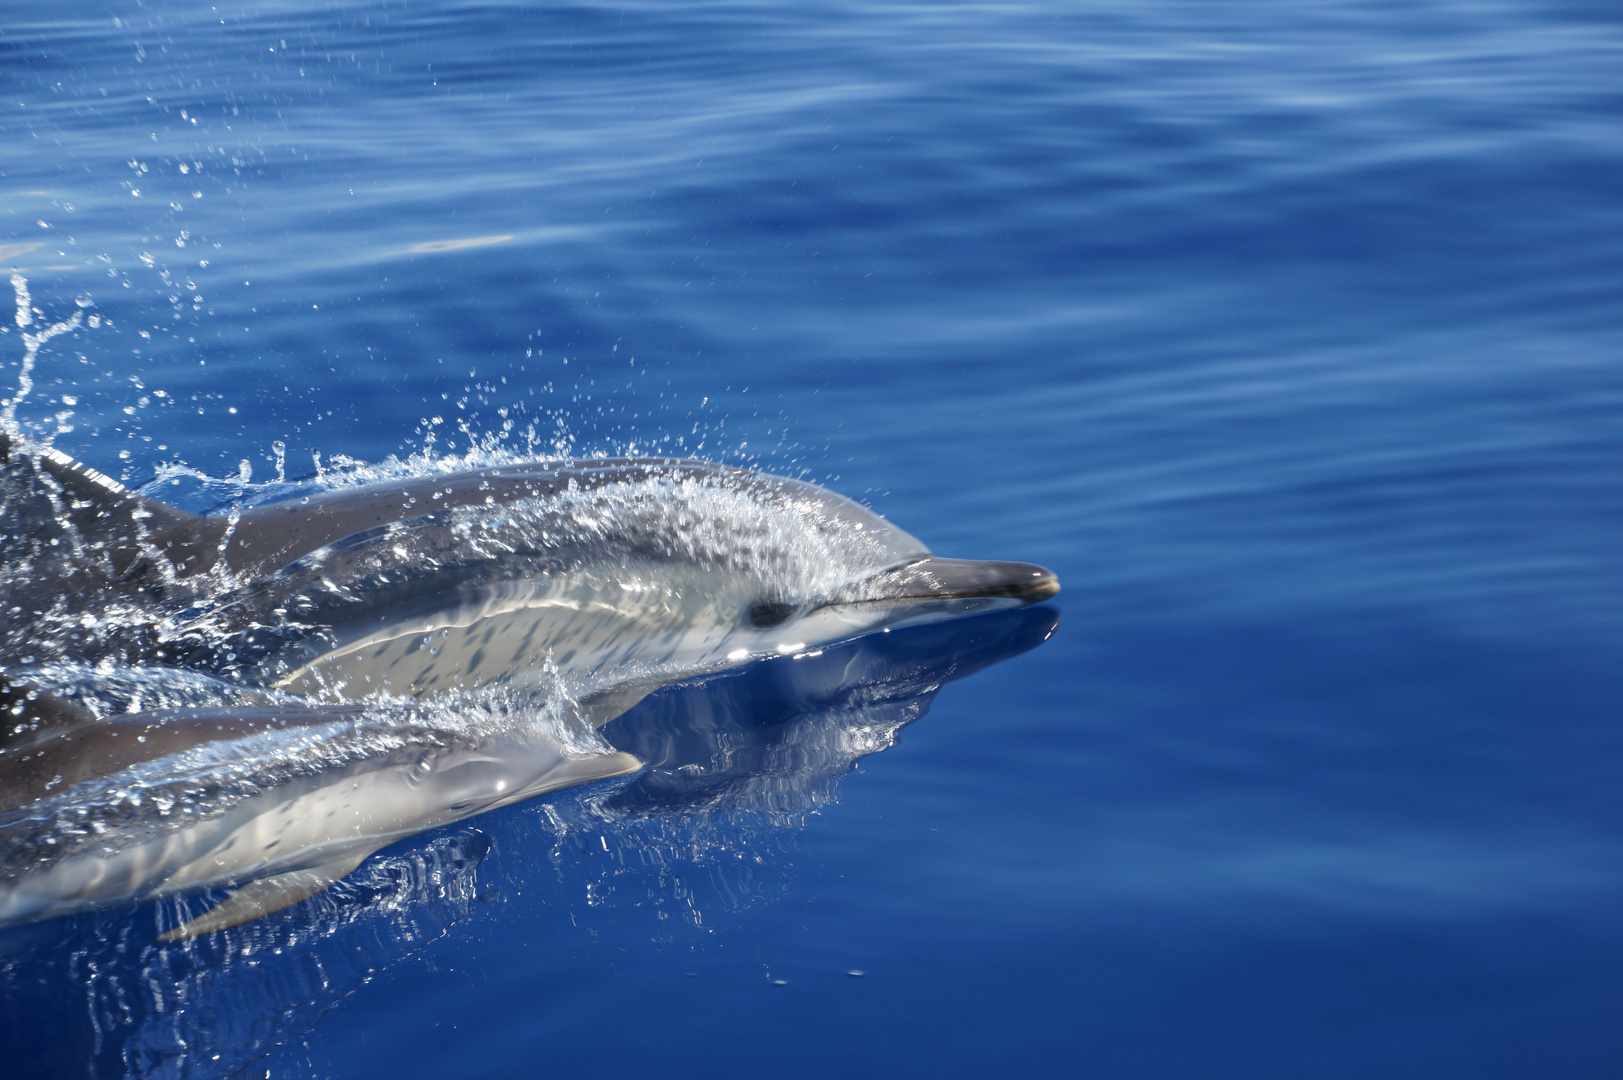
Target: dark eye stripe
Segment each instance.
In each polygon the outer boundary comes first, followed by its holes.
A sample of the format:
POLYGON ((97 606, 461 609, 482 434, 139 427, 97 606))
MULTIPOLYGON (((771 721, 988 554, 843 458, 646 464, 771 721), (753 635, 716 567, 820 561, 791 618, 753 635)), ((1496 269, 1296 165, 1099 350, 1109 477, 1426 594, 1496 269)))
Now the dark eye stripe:
POLYGON ((794 605, 777 601, 761 601, 752 605, 749 610, 749 617, 752 625, 759 628, 768 628, 782 624, 790 618, 797 610, 794 605))

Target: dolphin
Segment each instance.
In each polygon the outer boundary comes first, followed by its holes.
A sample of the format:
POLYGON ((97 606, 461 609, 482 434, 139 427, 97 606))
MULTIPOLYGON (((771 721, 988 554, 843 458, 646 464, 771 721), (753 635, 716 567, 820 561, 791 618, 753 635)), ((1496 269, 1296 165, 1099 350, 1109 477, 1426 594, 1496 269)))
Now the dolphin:
POLYGON ((571 754, 559 742, 515 725, 453 732, 397 714, 395 736, 381 752, 375 741, 364 752, 333 752, 329 744, 366 727, 360 711, 286 708, 167 711, 92 720, 0 752, 0 824, 8 829, 7 871, 0 889, 0 922, 25 921, 245 881, 220 904, 159 936, 166 942, 239 925, 303 900, 346 875, 376 850, 407 836, 551 791, 635 772, 642 762, 626 753, 571 754), (265 784, 242 785, 242 771, 264 768, 263 756, 252 751, 269 739, 312 757, 265 784), (192 818, 167 829, 141 817, 139 802, 161 806, 180 780, 192 818), (106 819, 119 829, 110 842, 94 835, 106 819), (218 804, 196 813, 211 791, 218 804))
POLYGON ((655 689, 764 656, 796 656, 870 631, 1032 604, 1058 592, 1055 575, 1032 564, 938 559, 920 541, 858 504, 808 482, 690 459, 610 458, 532 461, 337 487, 292 500, 198 516, 147 497, 15 431, 0 433, 0 554, 0 714, 12 717, 0 740, 0 922, 28 920, 239 882, 224 902, 163 935, 168 941, 241 924, 315 894, 391 841, 552 790, 634 772, 641 763, 590 735, 655 689), (238 697, 200 708, 90 709, 73 699, 107 670, 199 673, 238 697), (548 727, 524 719, 534 706, 491 709, 488 702, 545 702, 562 719, 548 727))

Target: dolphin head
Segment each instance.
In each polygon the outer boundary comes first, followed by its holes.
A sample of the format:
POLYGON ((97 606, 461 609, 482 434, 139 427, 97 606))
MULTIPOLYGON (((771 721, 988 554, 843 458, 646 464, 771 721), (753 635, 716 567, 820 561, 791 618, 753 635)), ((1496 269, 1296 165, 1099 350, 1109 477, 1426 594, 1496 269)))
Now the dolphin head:
MULTIPOLYGON (((620 523, 637 522, 638 539, 612 561, 613 570, 602 577, 610 592, 634 592, 649 643, 684 639, 683 659, 697 669, 741 662, 756 656, 793 654, 878 630, 1025 606, 1056 595, 1058 578, 1046 568, 1026 563, 938 558, 920 540, 854 501, 804 481, 731 471, 658 490, 652 505, 629 513, 623 503, 612 517, 620 523)), ((635 503, 648 492, 633 488, 619 495, 635 503)))
POLYGON ((411 763, 398 767, 391 777, 395 799, 401 805, 394 815, 402 821, 445 823, 564 788, 636 772, 642 763, 625 752, 571 753, 555 739, 531 733, 526 736, 487 737, 464 744, 454 744, 422 750, 411 763))
MULTIPOLYGON (((935 557, 923 542, 858 503, 811 483, 747 473, 738 491, 763 508, 755 512, 768 519, 753 529, 761 539, 748 547, 751 557, 738 567, 738 588, 728 592, 745 597, 732 613, 731 656, 794 652, 882 629, 1023 606, 1049 598, 1060 591, 1056 575, 1041 567, 1025 563, 957 560, 935 557)), ((721 520, 736 523, 752 515, 735 511, 721 520)))

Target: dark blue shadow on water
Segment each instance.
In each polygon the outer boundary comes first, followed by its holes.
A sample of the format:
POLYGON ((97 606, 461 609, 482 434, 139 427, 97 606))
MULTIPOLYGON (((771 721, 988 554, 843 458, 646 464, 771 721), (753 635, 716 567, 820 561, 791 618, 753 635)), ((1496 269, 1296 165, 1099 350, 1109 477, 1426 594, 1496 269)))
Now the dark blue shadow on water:
MULTIPOLYGON (((186 942, 161 944, 156 934, 218 901, 221 891, 0 930, 0 1056, 4 1075, 22 1077, 222 1077, 235 1075, 273 1050, 312 1031, 334 1007, 464 924, 477 922, 483 899, 501 903, 500 891, 483 892, 476 878, 492 844, 484 831, 463 825, 416 837, 377 854, 346 880, 308 901, 256 922, 186 942)), ((873 635, 798 657, 784 657, 660 690, 604 730, 610 741, 649 762, 642 774, 561 798, 569 814, 601 820, 661 817, 680 828, 684 817, 734 814, 773 825, 791 825, 833 798, 836 783, 861 758, 894 745, 898 729, 924 715, 941 686, 1040 645, 1057 628, 1059 613, 1039 607, 873 635)), ((530 842, 544 853, 552 839, 540 830, 509 827, 522 805, 490 815, 506 846, 530 842)))

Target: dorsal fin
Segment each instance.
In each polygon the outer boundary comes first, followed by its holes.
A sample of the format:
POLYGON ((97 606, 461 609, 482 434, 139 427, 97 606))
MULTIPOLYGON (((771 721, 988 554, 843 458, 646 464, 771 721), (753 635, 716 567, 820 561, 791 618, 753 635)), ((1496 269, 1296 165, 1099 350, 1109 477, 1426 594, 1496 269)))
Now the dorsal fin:
POLYGON ((145 552, 161 551, 182 575, 206 569, 218 558, 218 543, 224 528, 222 523, 185 512, 136 494, 109 476, 53 448, 38 443, 14 431, 0 430, 0 468, 16 482, 44 487, 59 494, 68 523, 94 549, 107 552, 116 573, 124 574, 145 552))
POLYGON ((0 672, 0 754, 10 748, 11 744, 35 738, 40 732, 61 730, 92 722, 92 715, 74 703, 47 694, 30 685, 12 680, 0 672))
POLYGON ((73 497, 104 503, 115 503, 135 497, 119 482, 53 448, 0 428, 0 462, 33 467, 50 475, 73 497))

